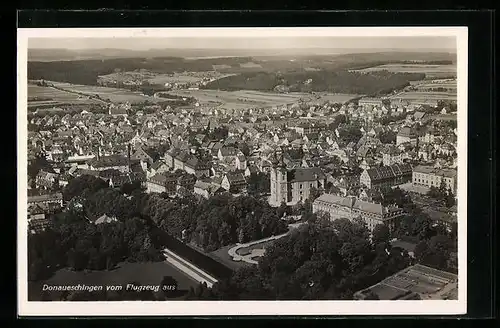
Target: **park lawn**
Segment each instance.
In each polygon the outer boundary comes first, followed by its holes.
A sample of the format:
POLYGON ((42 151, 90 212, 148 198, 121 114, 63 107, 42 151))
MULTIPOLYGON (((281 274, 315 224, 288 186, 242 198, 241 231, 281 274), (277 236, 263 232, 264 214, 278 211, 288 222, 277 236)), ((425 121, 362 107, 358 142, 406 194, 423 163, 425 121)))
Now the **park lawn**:
POLYGON ((275 240, 271 240, 269 241, 268 241, 252 245, 253 246, 245 247, 241 248, 237 250, 237 254, 244 256, 249 254, 255 249, 264 249, 268 246, 275 242, 275 240))
POLYGON ((206 255, 208 255, 215 260, 221 263, 234 270, 236 270, 243 267, 245 267, 251 265, 245 262, 233 261, 231 257, 229 256, 228 251, 228 250, 236 245, 232 245, 226 246, 218 249, 218 250, 211 252, 206 255))

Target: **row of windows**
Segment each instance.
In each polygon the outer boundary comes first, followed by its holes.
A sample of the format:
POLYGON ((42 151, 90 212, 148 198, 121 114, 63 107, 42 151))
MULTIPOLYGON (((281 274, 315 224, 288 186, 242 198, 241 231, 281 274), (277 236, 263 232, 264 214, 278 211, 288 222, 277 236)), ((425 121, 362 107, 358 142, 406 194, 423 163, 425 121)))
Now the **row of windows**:
MULTIPOLYGON (((416 184, 417 182, 419 183, 428 185, 429 184, 429 180, 419 179, 416 178, 413 180, 416 184)), ((431 186, 439 186, 441 183, 441 181, 435 181, 431 180, 430 183, 431 186)), ((446 185, 450 185, 453 183, 445 178, 445 183, 446 185)))

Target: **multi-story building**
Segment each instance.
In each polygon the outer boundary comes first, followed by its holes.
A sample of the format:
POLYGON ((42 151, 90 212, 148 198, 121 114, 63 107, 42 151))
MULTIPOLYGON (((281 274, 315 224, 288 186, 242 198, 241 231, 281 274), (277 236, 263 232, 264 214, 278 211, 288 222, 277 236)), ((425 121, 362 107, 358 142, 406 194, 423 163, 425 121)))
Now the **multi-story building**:
POLYGON ((221 186, 226 190, 231 192, 238 193, 246 190, 247 184, 244 174, 239 172, 229 172, 223 177, 222 181, 221 186))
POLYGON ((380 204, 364 201, 352 196, 347 197, 343 197, 331 194, 323 194, 313 202, 313 213, 322 212, 328 213, 330 215, 330 219, 333 220, 344 218, 351 220, 355 218, 361 218, 366 224, 369 230, 372 231, 377 224, 386 224, 391 230, 395 228, 397 222, 404 214, 403 210, 395 206, 385 207, 380 204))
POLYGON ((346 176, 342 176, 339 180, 338 184, 336 186, 345 197, 347 195, 349 191, 357 189, 360 185, 360 179, 359 175, 348 175, 346 176))
POLYGON ((172 195, 176 193, 177 180, 180 175, 164 173, 166 174, 157 174, 151 177, 146 180, 146 187, 148 193, 161 193, 165 192, 166 193, 172 195))
POLYGON ((63 205, 63 197, 62 193, 53 193, 51 194, 46 194, 35 196, 29 196, 28 199, 28 206, 35 205, 45 205, 53 207, 62 207, 63 205))
POLYGON ((51 226, 51 222, 49 218, 46 214, 50 211, 49 205, 45 204, 37 204, 28 206, 28 227, 30 233, 37 233, 43 231, 51 226))
POLYGON ((273 206, 279 206, 283 203, 290 205, 294 205, 302 201, 304 201, 310 196, 311 188, 324 189, 326 184, 326 177, 320 168, 297 168, 290 170, 286 169, 281 158, 281 161, 277 161, 271 170, 270 176, 271 184, 271 196, 268 202, 273 206))
POLYGON ((187 174, 192 174, 198 177, 206 176, 209 177, 212 165, 208 160, 200 160, 197 156, 186 151, 182 151, 177 149, 172 149, 166 153, 165 157, 165 161, 166 165, 174 171, 179 170, 185 171, 187 174))
POLYGON ((98 171, 102 171, 106 170, 113 169, 117 170, 121 172, 129 172, 129 167, 130 161, 127 157, 119 155, 111 155, 109 156, 105 156, 92 159, 88 161, 87 165, 90 170, 98 171))
POLYGON ((439 188, 444 181, 445 187, 453 193, 456 193, 457 185, 457 169, 439 169, 429 166, 418 166, 413 169, 412 178, 412 182, 414 186, 423 186, 428 188, 433 187, 439 188))
POLYGON ((182 174, 177 178, 176 191, 185 190, 191 191, 191 193, 194 189, 194 186, 197 180, 195 176, 191 174, 182 174))
POLYGON ((309 135, 318 133, 321 131, 321 127, 322 126, 304 123, 295 126, 291 126, 290 129, 295 131, 299 134, 303 136, 305 135, 309 135))
POLYGON ((360 177, 360 184, 368 188, 389 187, 405 183, 411 181, 412 175, 412 166, 409 164, 394 164, 389 166, 373 167, 367 170, 363 171, 360 177))
POLYGON ((413 145, 416 145, 418 140, 418 136, 415 130, 410 127, 405 127, 401 128, 396 137, 396 145, 398 146, 401 144, 405 143, 409 143, 413 145))
POLYGON ((221 186, 199 180, 197 180, 194 186, 194 192, 195 194, 203 197, 206 199, 210 198, 210 197, 221 193, 227 191, 221 187, 221 186))
POLYGON ((401 152, 397 147, 391 146, 382 151, 382 157, 383 165, 388 166, 395 164, 402 164, 403 160, 401 154, 401 152))
POLYGON ((59 184, 58 179, 58 174, 44 171, 45 170, 40 170, 36 177, 35 181, 37 186, 41 189, 51 189, 53 188, 59 184))

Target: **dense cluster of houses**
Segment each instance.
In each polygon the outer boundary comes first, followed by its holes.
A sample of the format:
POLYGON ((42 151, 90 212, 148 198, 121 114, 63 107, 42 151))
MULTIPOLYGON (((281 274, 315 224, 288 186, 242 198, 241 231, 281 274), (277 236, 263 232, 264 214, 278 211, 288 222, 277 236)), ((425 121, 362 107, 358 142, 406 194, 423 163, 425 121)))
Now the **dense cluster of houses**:
MULTIPOLYGON (((172 197, 188 192, 207 198, 219 193, 228 192, 238 195, 247 191, 249 177, 258 173, 266 174, 270 182, 269 204, 276 206, 283 204, 295 205, 309 197, 313 188, 336 195, 335 202, 341 202, 338 197, 346 197, 351 212, 373 208, 385 218, 401 213, 396 210, 379 210, 378 206, 366 206, 360 201, 351 201, 351 196, 369 203, 371 189, 407 184, 428 187, 438 180, 427 176, 443 176, 449 188, 455 190, 456 182, 448 179, 456 169, 456 130, 441 122, 427 117, 418 107, 397 103, 388 106, 376 99, 361 99, 358 104, 291 104, 269 108, 227 109, 205 105, 175 108, 147 105, 150 111, 134 108, 128 104, 111 105, 103 115, 84 110, 77 114, 34 116, 29 118, 30 126, 36 127, 28 132, 28 155, 30 162, 43 155, 51 164, 51 168, 41 170, 31 183, 33 187, 48 193, 59 192, 72 178, 85 174, 93 175, 107 181, 111 187, 120 187, 127 183, 139 182, 147 192, 165 193, 172 197), (382 124, 376 119, 400 112, 409 113, 403 118, 389 124, 382 124), (354 141, 344 137, 343 131, 354 128, 359 130, 360 138, 354 141), (211 132, 222 126, 227 129, 227 136, 212 139, 211 132), (344 115, 346 120, 334 127, 329 124, 336 115, 344 115), (381 137, 387 134, 395 135, 395 140, 387 141, 381 137)), ((318 208, 328 206, 325 202, 335 198, 325 196, 318 208)))

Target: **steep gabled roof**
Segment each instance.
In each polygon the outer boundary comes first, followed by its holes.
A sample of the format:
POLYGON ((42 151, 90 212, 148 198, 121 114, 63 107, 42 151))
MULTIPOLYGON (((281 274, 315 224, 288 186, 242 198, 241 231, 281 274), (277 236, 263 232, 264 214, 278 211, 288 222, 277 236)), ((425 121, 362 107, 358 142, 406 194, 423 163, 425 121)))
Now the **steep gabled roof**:
POLYGON ((325 176, 321 169, 316 167, 312 167, 314 168, 298 168, 291 170, 287 172, 287 181, 290 182, 297 182, 316 181, 320 179, 324 179, 326 177, 325 176))

